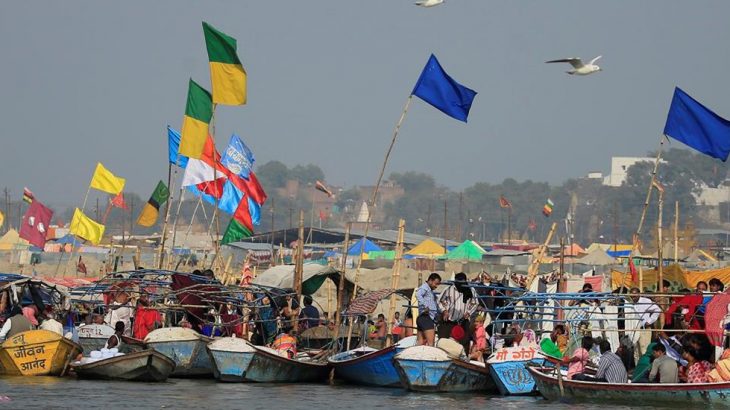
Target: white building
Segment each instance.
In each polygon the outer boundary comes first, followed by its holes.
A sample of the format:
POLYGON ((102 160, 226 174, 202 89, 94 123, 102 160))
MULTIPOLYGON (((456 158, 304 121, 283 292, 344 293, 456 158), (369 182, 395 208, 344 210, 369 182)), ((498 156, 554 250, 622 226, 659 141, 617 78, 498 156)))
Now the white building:
POLYGON ((617 187, 621 186, 626 179, 628 169, 637 162, 642 162, 644 161, 654 163, 655 158, 647 157, 611 157, 611 169, 609 174, 604 177, 603 184, 608 186, 617 187))

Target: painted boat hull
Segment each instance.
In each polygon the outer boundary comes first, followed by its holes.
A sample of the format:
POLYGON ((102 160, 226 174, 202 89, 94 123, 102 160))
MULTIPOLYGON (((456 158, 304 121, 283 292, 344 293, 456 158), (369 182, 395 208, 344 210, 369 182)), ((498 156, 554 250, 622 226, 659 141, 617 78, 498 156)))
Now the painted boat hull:
POLYGON ((22 376, 59 376, 65 371, 70 361, 76 358, 82 351, 82 347, 56 333, 45 330, 32 330, 17 334, 4 342, 0 348, 0 374, 22 376))
POLYGON ((488 363, 489 373, 501 395, 535 395, 537 392, 534 380, 526 368, 527 361, 506 361, 508 362, 488 363))
POLYGON ((83 352, 90 352, 95 350, 99 350, 105 346, 107 341, 114 333, 114 328, 104 324, 92 324, 80 326, 77 330, 79 337, 79 343, 83 348, 83 352))
POLYGON ((256 351, 245 373, 244 380, 251 382, 268 382, 272 383, 293 382, 321 382, 327 380, 330 368, 328 364, 311 363, 285 358, 256 347, 256 351))
POLYGON ((486 368, 458 360, 437 361, 433 360, 420 360, 396 358, 394 362, 402 386, 408 390, 422 392, 464 392, 493 390, 494 386, 486 368))
POLYGON ((252 360, 255 352, 237 352, 220 350, 208 349, 213 365, 213 376, 218 380, 224 382, 245 382, 246 371, 252 360))
POLYGON ((170 377, 213 377, 213 364, 209 355, 206 349, 209 339, 202 339, 196 340, 176 341, 154 342, 148 342, 147 345, 171 359, 175 364, 175 368, 170 377))
POLYGON ((79 379, 112 380, 138 381, 145 382, 162 382, 166 380, 174 370, 175 366, 174 361, 154 350, 151 349, 110 358, 87 364, 79 365, 72 365, 79 379))
POLYGON ((373 352, 369 352, 359 356, 356 354, 356 350, 349 351, 337 354, 328 360, 330 364, 335 370, 336 376, 352 384, 385 387, 401 387, 400 379, 397 371, 393 363, 393 359, 398 350, 394 346, 373 352))
POLYGON ((580 401, 600 400, 604 402, 640 403, 644 405, 665 403, 677 405, 690 404, 704 404, 724 406, 730 405, 730 382, 694 384, 653 384, 637 383, 615 384, 562 380, 563 388, 563 394, 561 394, 558 379, 551 374, 551 370, 531 367, 528 370, 533 377, 540 393, 549 400, 559 400, 572 399, 580 401))

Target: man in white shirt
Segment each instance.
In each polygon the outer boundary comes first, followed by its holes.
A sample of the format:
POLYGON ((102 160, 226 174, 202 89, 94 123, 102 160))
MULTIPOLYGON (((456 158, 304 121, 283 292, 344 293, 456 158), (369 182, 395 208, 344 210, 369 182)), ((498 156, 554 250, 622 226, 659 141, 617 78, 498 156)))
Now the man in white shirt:
POLYGON ((63 329, 63 325, 55 319, 55 314, 51 308, 46 310, 45 315, 46 319, 40 324, 39 329, 51 331, 63 336, 64 334, 63 329))
POLYGON ((661 308, 653 301, 646 297, 640 296, 640 290, 635 287, 630 290, 630 297, 633 303, 627 305, 627 307, 633 307, 635 318, 638 321, 636 330, 631 337, 634 344, 634 355, 636 362, 642 356, 648 346, 651 342, 651 332, 643 329, 651 328, 654 323, 658 320, 662 312, 661 308))

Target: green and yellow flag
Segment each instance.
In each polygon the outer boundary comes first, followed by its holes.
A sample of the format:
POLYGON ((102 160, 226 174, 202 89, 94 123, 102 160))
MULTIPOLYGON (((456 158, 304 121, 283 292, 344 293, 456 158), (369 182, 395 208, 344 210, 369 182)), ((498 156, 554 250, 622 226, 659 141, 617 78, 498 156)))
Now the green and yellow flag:
POLYGON ((144 207, 137 220, 137 224, 142 226, 149 227, 153 226, 157 221, 159 213, 159 209, 168 199, 170 195, 168 187, 161 181, 159 181, 153 193, 148 202, 144 207))
POLYGON ((213 100, 214 104, 235 105, 242 105, 246 103, 246 73, 237 55, 237 40, 219 31, 204 21, 203 28, 210 66, 213 100))
POLYGON ((101 163, 97 163, 95 171, 90 184, 90 187, 101 191, 116 195, 123 191, 125 183, 125 179, 116 176, 104 167, 101 163))
POLYGON ((184 118, 181 130, 181 139, 178 151, 180 155, 198 159, 201 157, 203 150, 209 131, 209 124, 212 118, 213 112, 211 94, 191 79, 189 81, 189 88, 184 118))
POLYGON ((76 208, 70 225, 70 233, 71 233, 91 242, 92 244, 96 245, 100 242, 105 230, 105 226, 96 222, 84 214, 80 209, 76 208))

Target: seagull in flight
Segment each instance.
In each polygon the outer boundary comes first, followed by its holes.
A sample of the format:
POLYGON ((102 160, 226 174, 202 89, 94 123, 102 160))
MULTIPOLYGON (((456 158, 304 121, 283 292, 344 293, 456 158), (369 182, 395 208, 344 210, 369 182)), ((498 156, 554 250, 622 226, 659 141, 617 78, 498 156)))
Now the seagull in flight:
POLYGON ((444 0, 419 0, 414 3, 414 4, 425 8, 436 6, 444 3, 444 0))
POLYGON ((594 63, 603 56, 599 56, 592 59, 589 63, 585 64, 583 62, 580 58, 570 58, 547 61, 545 63, 568 63, 572 65, 573 69, 566 72, 567 74, 584 76, 589 75, 602 70, 599 66, 594 63))

